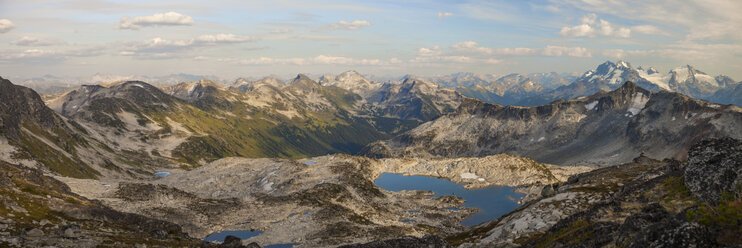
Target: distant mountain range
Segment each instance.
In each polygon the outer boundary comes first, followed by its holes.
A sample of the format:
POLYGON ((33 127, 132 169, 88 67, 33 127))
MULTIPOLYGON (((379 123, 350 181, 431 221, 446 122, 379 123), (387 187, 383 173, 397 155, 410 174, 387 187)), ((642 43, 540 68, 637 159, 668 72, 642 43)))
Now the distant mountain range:
MULTIPOLYGON (((725 104, 742 104, 739 97, 741 89, 735 87, 741 83, 725 75, 711 76, 689 65, 678 67, 664 74, 653 67, 634 67, 626 61, 606 61, 595 69, 587 71, 581 75, 555 72, 520 74, 516 73, 501 75, 461 72, 439 76, 424 76, 406 75, 393 80, 388 77, 378 82, 373 75, 364 76, 356 71, 348 71, 335 75, 326 74, 317 76, 306 76, 321 85, 338 87, 359 95, 365 99, 370 97, 385 85, 403 84, 408 78, 452 89, 466 96, 475 98, 488 102, 506 105, 533 106, 543 105, 555 100, 589 95, 597 92, 614 90, 626 81, 631 81, 648 90, 655 92, 662 90, 681 93, 697 98, 725 104)), ((252 78, 239 78, 233 81, 214 76, 206 76, 181 73, 155 77, 145 76, 125 76, 96 74, 90 77, 67 78, 48 75, 36 78, 20 79, 19 84, 29 87, 43 95, 55 95, 72 89, 84 84, 101 84, 118 81, 142 81, 159 86, 168 86, 186 82, 193 82, 206 78, 223 85, 229 85, 234 88, 241 87, 243 92, 254 82, 264 81, 279 88, 289 81, 273 76, 265 77, 259 80, 252 78)))
POLYGON ((98 73, 88 77, 62 77, 51 75, 45 75, 41 77, 27 78, 22 78, 16 79, 16 83, 30 88, 41 94, 58 94, 78 87, 85 84, 102 84, 120 81, 143 81, 155 85, 172 85, 184 82, 188 82, 197 81, 203 78, 208 78, 223 83, 228 83, 229 81, 213 75, 197 75, 181 73, 162 76, 126 75, 102 74, 98 73))
POLYGON ((732 89, 739 83, 724 75, 713 77, 689 65, 676 68, 664 74, 651 67, 647 68, 633 68, 630 63, 624 61, 612 62, 608 61, 596 67, 598 69, 588 71, 568 85, 565 85, 538 95, 522 99, 515 105, 526 106, 535 106, 545 104, 558 99, 566 99, 593 94, 602 91, 609 91, 618 88, 623 82, 631 81, 644 88, 654 92, 663 91, 678 92, 696 98, 715 101, 721 100, 726 103, 734 102, 725 96, 718 96, 714 99, 714 94, 723 90, 732 89))

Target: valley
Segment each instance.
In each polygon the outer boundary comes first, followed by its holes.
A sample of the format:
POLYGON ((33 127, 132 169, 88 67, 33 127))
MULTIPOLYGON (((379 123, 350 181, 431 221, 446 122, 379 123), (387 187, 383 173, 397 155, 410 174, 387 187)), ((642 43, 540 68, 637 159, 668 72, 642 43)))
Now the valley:
MULTIPOLYGON (((374 82, 354 70, 315 79, 301 73, 289 80, 267 77, 255 80, 240 78, 230 85, 204 79, 157 86, 141 81, 123 81, 81 86, 59 94, 45 96, 1 78, 0 84, 0 167, 6 189, 0 195, 0 245, 24 247, 46 245, 94 247, 98 246, 211 247, 233 245, 309 247, 359 246, 401 242, 412 245, 445 244, 460 247, 562 246, 586 242, 597 245, 698 244, 735 245, 726 235, 735 227, 707 220, 712 208, 729 205, 733 212, 738 198, 709 197, 699 173, 724 180, 741 180, 736 163, 742 137, 742 107, 700 99, 721 99, 720 89, 740 88, 732 80, 716 77, 714 85, 705 74, 689 66, 658 77, 652 69, 634 69, 626 62, 607 62, 570 82, 569 76, 554 73, 510 74, 501 77, 462 73, 443 77, 406 77, 396 82, 374 82), (681 235, 699 232, 710 240, 659 239, 641 233, 652 224, 681 235), (699 165, 729 167, 721 172, 701 170, 699 165), (245 235, 243 240, 225 237, 238 232, 245 235), (697 81, 680 81, 683 74, 697 81), (132 230, 134 223, 151 223, 132 230), (539 105, 519 106, 524 100, 539 105), (689 228, 673 229, 679 223, 689 228), (638 224, 629 221, 649 219, 638 224)), ((735 194, 734 187, 723 188, 724 194, 735 194)))

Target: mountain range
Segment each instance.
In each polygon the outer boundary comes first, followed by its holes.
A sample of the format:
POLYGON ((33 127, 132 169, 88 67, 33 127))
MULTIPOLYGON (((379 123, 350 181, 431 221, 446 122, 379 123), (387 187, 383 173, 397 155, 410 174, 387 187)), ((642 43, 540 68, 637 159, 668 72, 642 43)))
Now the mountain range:
POLYGON ((377 82, 353 71, 313 79, 301 73, 287 81, 273 77, 217 82, 201 78, 163 86, 128 80, 77 86, 60 94, 42 96, 34 90, 0 78, 0 175, 0 246, 165 246, 235 247, 280 244, 329 247, 353 244, 357 247, 404 243, 409 245, 452 244, 464 247, 568 245, 576 243, 646 246, 653 244, 684 244, 739 245, 728 233, 739 228, 724 221, 739 210, 739 198, 731 185, 741 180, 738 160, 742 130, 742 108, 738 107, 741 85, 724 76, 712 77, 687 65, 666 74, 621 62, 607 62, 575 79, 558 73, 491 75, 460 73, 438 77, 405 76, 401 81, 377 82), (385 173, 445 178, 469 188, 496 186, 516 187, 526 196, 512 201, 522 205, 509 214, 470 228, 459 222, 477 212, 457 196, 437 196, 425 191, 386 191, 373 183, 385 173), (210 234, 226 230, 242 230, 257 229, 264 233, 245 242, 230 237, 223 245, 201 241, 210 234), (679 234, 669 238, 660 235, 663 231, 679 234), (681 237, 715 237, 710 240, 681 237))
POLYGON ((689 146, 705 138, 720 137, 742 138, 742 108, 732 105, 722 105, 689 97, 679 93, 663 91, 657 93, 641 88, 630 81, 615 90, 569 100, 561 100, 537 107, 503 106, 469 98, 453 113, 423 124, 390 140, 376 142, 363 149, 365 155, 376 157, 455 157, 478 156, 506 153, 533 158, 540 162, 564 165, 577 164, 605 165, 627 162, 643 153, 652 158, 666 158, 685 159, 689 146))
POLYGON ((597 69, 588 71, 568 85, 565 85, 538 95, 521 99, 516 105, 525 106, 533 106, 542 105, 558 99, 569 99, 592 94, 601 91, 607 91, 617 89, 623 82, 631 81, 644 88, 654 92, 663 91, 678 92, 696 98, 715 101, 720 100, 730 104, 732 99, 721 95, 714 98, 715 92, 723 92, 729 89, 733 89, 739 83, 724 75, 713 77, 688 65, 673 69, 664 74, 651 67, 646 68, 640 67, 635 68, 629 63, 625 61, 612 62, 608 61, 596 67, 597 69))

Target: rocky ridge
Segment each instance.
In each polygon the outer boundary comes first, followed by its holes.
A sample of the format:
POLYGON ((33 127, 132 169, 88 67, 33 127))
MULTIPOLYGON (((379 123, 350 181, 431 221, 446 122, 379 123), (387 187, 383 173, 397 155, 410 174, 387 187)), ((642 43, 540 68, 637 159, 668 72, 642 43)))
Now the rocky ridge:
POLYGON ((484 156, 503 153, 532 158, 537 161, 561 165, 585 164, 590 165, 607 165, 629 161, 643 152, 654 158, 671 158, 684 159, 687 155, 687 149, 694 143, 704 138, 729 136, 739 138, 742 133, 742 109, 732 105, 721 105, 695 99, 676 93, 665 92, 653 93, 627 81, 622 87, 610 92, 601 92, 593 95, 536 107, 501 106, 470 99, 464 102, 455 112, 419 126, 390 140, 376 142, 363 149, 365 155, 377 157, 425 157, 430 158, 476 156, 484 156))

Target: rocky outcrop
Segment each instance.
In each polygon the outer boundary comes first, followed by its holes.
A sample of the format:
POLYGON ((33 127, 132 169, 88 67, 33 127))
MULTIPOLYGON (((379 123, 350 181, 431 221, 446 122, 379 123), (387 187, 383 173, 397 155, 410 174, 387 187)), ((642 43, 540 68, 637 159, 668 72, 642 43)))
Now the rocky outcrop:
MULTIPOLYGON (((521 207, 495 220, 478 225, 467 231, 445 238, 449 243, 462 247, 503 247, 523 245, 527 247, 540 245, 530 241, 539 237, 545 237, 554 230, 587 226, 589 220, 582 217, 586 211, 603 206, 615 212, 614 208, 615 204, 607 204, 618 195, 624 194, 624 188, 640 185, 652 180, 663 174, 668 163, 654 160, 644 157, 638 157, 631 163, 597 169, 589 172, 572 176, 565 182, 557 183, 544 188, 542 195, 527 202, 521 207)), ((601 210, 596 210, 596 216, 612 217, 601 210)), ((578 234, 556 235, 565 238, 580 236, 578 234)), ((551 244, 559 240, 547 240, 543 244, 551 244)), ((593 247, 587 243, 586 247, 593 247)), ((605 226, 596 226, 597 229, 605 226)))
MULTIPOLYGON (((93 247, 102 246, 115 247, 154 246, 188 246, 193 247, 201 245, 202 241, 190 237, 178 226, 170 222, 157 220, 140 215, 115 211, 97 201, 93 201, 71 192, 69 187, 56 179, 46 176, 39 170, 0 161, 0 247, 45 247, 51 245, 57 247, 93 247)), ((212 244, 204 244, 206 248, 212 244)))
POLYGON ((363 244, 357 244, 340 246, 340 248, 393 248, 398 247, 421 248, 447 248, 451 246, 446 243, 441 237, 433 235, 427 235, 421 238, 409 236, 404 237, 400 238, 377 241, 367 243, 363 244))
POLYGON ((225 87, 217 83, 206 79, 202 79, 196 82, 187 82, 181 83, 176 85, 163 87, 163 91, 166 93, 182 100, 191 101, 196 101, 202 98, 213 95, 218 94, 219 90, 225 87))
POLYGON ((673 160, 658 161, 643 157, 635 158, 634 163, 607 167, 572 177, 567 182, 553 185, 557 195, 542 197, 493 222, 477 226, 474 230, 446 238, 455 245, 463 241, 462 247, 483 247, 516 245, 526 247, 725 247, 740 245, 739 235, 741 219, 738 213, 742 212, 739 194, 729 194, 713 205, 706 202, 729 190, 721 185, 698 183, 701 177, 708 177, 708 181, 721 180, 721 184, 733 182, 735 178, 722 176, 729 175, 729 168, 739 169, 740 164, 730 163, 738 161, 740 142, 732 139, 713 139, 700 142, 692 147, 689 159, 686 164, 673 160), (530 228, 533 224, 534 215, 539 210, 557 209, 564 214, 565 207, 538 208, 545 203, 554 202, 553 198, 566 192, 582 192, 604 197, 598 201, 565 205, 578 208, 552 224, 547 222, 546 229, 530 228), (693 190, 698 184, 702 187, 693 190))
POLYGON ((698 199, 711 204, 718 204, 721 199, 723 194, 737 194, 742 193, 742 142, 729 138, 717 139, 705 140, 693 146, 689 152, 689 158, 687 164, 684 168, 685 185, 698 199))
POLYGON ((85 138, 85 130, 74 121, 67 121, 46 106, 39 95, 31 89, 21 86, 14 85, 10 81, 0 78, 0 161, 23 164, 29 166, 49 170, 62 175, 81 178, 94 178, 101 174, 90 166, 90 160, 83 158, 81 150, 89 148, 89 142, 85 138))

